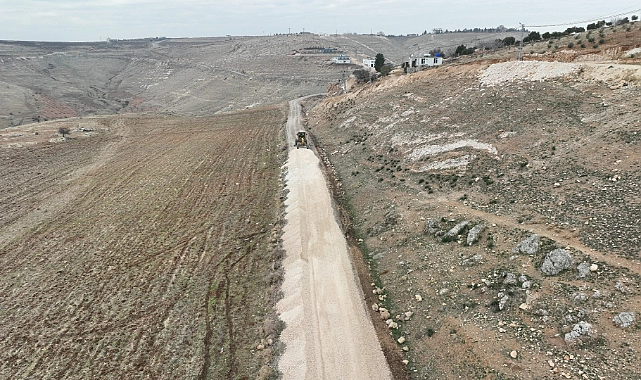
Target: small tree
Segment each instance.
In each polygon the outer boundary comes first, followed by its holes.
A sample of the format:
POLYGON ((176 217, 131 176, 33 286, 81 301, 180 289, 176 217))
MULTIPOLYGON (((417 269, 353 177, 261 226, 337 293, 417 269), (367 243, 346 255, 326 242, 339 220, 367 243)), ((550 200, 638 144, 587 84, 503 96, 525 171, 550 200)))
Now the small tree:
POLYGON ((70 134, 70 130, 68 128, 64 127, 60 127, 58 130, 58 132, 64 139, 65 135, 66 135, 70 134))
POLYGON ((476 49, 475 47, 467 48, 466 45, 460 45, 456 48, 455 55, 457 56, 464 55, 468 55, 474 53, 476 49))
POLYGON ((392 69, 392 67, 387 65, 383 65, 381 68, 380 72, 382 76, 388 76, 392 69))
POLYGON ((638 20, 638 16, 636 15, 632 15, 631 18, 632 21, 636 21, 638 20))
POLYGON ((358 82, 367 82, 369 81, 373 78, 369 69, 358 69, 354 71, 353 72, 353 76, 354 75, 358 82))
POLYGON ((375 56, 375 60, 374 67, 377 72, 380 72, 382 67, 384 66, 385 60, 384 55, 381 53, 379 53, 375 56))
POLYGON ((528 36, 530 41, 539 41, 541 40, 541 36, 539 32, 533 31, 528 36))
POLYGON ((503 45, 506 46, 514 45, 516 41, 514 37, 510 36, 506 37, 502 40, 503 45))

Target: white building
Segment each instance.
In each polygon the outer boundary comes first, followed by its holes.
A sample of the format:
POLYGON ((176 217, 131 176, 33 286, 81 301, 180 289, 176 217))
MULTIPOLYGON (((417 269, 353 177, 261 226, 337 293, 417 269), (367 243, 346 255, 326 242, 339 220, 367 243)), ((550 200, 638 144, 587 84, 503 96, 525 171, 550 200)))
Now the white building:
POLYGON ((374 68, 375 66, 375 59, 370 57, 363 59, 363 65, 369 68, 374 68))
POLYGON ((418 71, 425 67, 440 66, 443 62, 443 58, 439 55, 433 57, 429 54, 426 54, 422 57, 411 57, 402 64, 405 72, 413 72, 418 71))
POLYGON ((348 56, 342 55, 340 55, 333 58, 332 59, 333 63, 340 64, 350 64, 351 62, 350 58, 348 56))

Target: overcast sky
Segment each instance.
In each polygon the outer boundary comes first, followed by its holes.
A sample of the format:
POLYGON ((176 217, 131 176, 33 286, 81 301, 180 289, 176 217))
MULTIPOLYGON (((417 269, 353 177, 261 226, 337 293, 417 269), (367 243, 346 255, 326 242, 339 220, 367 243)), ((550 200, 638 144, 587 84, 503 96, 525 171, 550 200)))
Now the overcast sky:
MULTIPOLYGON (((382 31, 387 34, 401 34, 429 32, 434 28, 452 29, 495 27, 499 25, 518 28, 520 22, 529 25, 563 24, 576 22, 585 27, 585 21, 597 18, 605 18, 622 13, 641 15, 641 0, 618 0, 614 1, 592 0, 548 0, 526 1, 486 0, 420 0, 416 1, 384 0, 191 0, 0 0, 0 40, 75 41, 100 41, 108 37, 117 39, 155 37, 192 37, 238 35, 262 35, 306 31, 317 33, 366 33, 382 31)), ((571 25, 533 29, 540 31, 563 30, 571 25)))

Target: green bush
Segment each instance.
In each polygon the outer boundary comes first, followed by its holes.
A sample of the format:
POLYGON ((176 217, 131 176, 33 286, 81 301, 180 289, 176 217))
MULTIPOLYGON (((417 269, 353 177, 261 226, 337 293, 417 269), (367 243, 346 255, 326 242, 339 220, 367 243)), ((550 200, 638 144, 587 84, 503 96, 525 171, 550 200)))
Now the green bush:
POLYGON ((575 43, 571 42, 566 46, 569 48, 573 48, 574 46, 574 44, 575 43))
POLYGON ((605 39, 600 39, 599 42, 599 44, 604 44, 605 43, 605 39))

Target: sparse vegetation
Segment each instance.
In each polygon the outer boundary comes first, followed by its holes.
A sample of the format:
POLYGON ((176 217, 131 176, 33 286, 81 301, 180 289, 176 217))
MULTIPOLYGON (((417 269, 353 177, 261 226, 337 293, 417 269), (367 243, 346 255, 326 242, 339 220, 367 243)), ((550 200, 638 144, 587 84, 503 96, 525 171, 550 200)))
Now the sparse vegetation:
POLYGON ((64 138, 66 135, 70 134, 70 129, 66 127, 61 127, 58 129, 58 133, 64 138))

